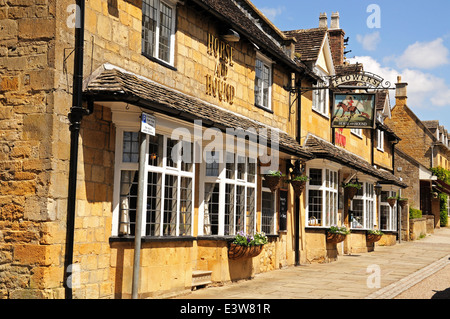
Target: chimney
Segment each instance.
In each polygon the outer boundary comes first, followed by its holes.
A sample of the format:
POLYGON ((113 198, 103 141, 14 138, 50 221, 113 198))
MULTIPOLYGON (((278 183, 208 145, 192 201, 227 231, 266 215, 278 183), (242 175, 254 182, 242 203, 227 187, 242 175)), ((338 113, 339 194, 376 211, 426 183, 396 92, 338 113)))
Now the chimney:
POLYGON ((396 106, 405 106, 407 103, 407 87, 408 83, 403 83, 400 75, 397 78, 396 89, 395 98, 396 102, 396 106))
POLYGON ((320 13, 319 20, 319 28, 328 28, 328 24, 327 15, 326 13, 320 13))
POLYGON ((331 29, 340 29, 339 24, 339 12, 333 12, 331 16, 330 30, 331 29))
POLYGON ((328 31, 328 35, 334 64, 335 66, 344 65, 344 39, 345 33, 340 27, 339 20, 340 20, 339 16, 339 12, 333 12, 331 17, 331 21, 330 28, 328 31))

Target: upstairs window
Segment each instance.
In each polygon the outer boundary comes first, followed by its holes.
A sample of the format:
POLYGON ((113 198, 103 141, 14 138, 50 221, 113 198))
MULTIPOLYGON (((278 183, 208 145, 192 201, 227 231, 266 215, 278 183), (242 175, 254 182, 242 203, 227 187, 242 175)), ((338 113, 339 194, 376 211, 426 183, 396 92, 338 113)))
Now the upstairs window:
POLYGON ((326 89, 329 85, 329 81, 325 79, 325 76, 323 82, 321 82, 315 85, 312 87, 316 88, 313 92, 313 104, 312 109, 323 115, 327 117, 329 116, 328 111, 329 113, 329 91, 330 90, 326 89))
POLYGON ((255 105, 271 110, 271 96, 272 74, 272 63, 267 59, 258 54, 256 59, 255 72, 255 105))
POLYGON ((142 13, 142 51, 145 56, 163 61, 169 65, 173 65, 175 29, 175 6, 159 0, 143 0, 142 13))

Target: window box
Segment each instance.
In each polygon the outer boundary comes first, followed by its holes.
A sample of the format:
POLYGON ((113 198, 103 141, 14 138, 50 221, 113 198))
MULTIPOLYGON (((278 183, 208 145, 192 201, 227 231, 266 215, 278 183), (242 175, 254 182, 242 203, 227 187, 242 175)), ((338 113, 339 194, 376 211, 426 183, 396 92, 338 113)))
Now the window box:
POLYGON ((382 238, 383 234, 381 231, 377 230, 368 230, 366 234, 366 242, 371 243, 377 242, 382 238))

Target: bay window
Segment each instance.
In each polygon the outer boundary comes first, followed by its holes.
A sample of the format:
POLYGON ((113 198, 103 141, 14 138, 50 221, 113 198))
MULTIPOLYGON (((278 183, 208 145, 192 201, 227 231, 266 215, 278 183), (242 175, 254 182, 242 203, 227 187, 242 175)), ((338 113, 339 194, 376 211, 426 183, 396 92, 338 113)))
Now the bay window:
POLYGON ((394 205, 392 208, 387 201, 388 197, 396 197, 396 192, 390 191, 382 191, 380 198, 380 230, 389 231, 397 231, 397 204, 394 205))
POLYGON ((373 183, 363 182, 361 189, 357 193, 352 201, 351 208, 350 220, 351 228, 356 229, 373 229, 375 224, 374 220, 375 216, 374 212, 375 198, 374 186, 373 183))
POLYGON ((320 226, 329 227, 338 223, 338 172, 331 169, 323 168, 309 168, 308 173, 309 179, 307 190, 308 194, 307 196, 308 200, 306 212, 307 224, 309 226, 320 226))
MULTIPOLYGON (((157 134, 153 136, 146 136, 147 149, 145 170, 143 204, 144 210, 142 218, 142 236, 192 236, 194 168, 191 160, 183 161, 189 157, 181 156, 173 157, 172 150, 176 145, 179 150, 179 155, 192 153, 192 143, 187 141, 177 141, 163 135, 157 134)), ((124 130, 119 128, 117 132, 116 151, 116 177, 115 181, 116 203, 113 235, 126 236, 135 236, 136 213, 138 194, 139 132, 124 130)))
POLYGON ((256 159, 251 157, 236 154, 228 152, 216 151, 206 152, 206 161, 201 165, 203 174, 203 186, 200 191, 203 193, 201 211, 204 213, 200 219, 202 224, 199 230, 199 235, 233 235, 240 231, 250 234, 255 233, 256 227, 256 159))

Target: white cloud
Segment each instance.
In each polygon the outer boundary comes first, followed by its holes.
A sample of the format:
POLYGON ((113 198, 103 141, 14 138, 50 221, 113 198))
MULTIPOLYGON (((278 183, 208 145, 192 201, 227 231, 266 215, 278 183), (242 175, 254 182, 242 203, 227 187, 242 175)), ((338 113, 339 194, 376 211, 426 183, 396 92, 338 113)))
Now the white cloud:
POLYGON ((276 8, 264 7, 258 9, 271 21, 275 21, 276 17, 281 14, 285 9, 284 5, 276 8))
POLYGON ((364 49, 368 51, 375 51, 381 39, 379 31, 375 31, 377 32, 370 33, 363 36, 359 34, 356 37, 357 42, 361 43, 364 49))
MULTIPOLYGON (((445 106, 450 106, 450 87, 445 83, 445 79, 435 76, 435 75, 418 70, 410 69, 398 70, 390 67, 382 66, 380 62, 369 56, 361 56, 349 59, 349 63, 356 63, 357 62, 363 64, 365 72, 366 71, 374 73, 382 77, 386 81, 390 81, 391 87, 395 87, 395 83, 397 83, 397 76, 402 76, 402 82, 408 83, 407 91, 408 93, 408 105, 413 108, 432 109, 436 109, 445 106)), ((395 92, 391 90, 390 94, 392 101, 395 97, 395 92)))
POLYGON ((397 58, 397 66, 400 68, 408 68, 431 69, 444 65, 449 63, 449 50, 444 46, 442 37, 430 42, 417 42, 407 47, 407 48, 401 56, 397 58))

